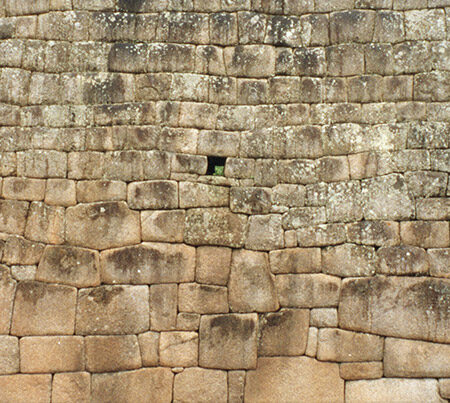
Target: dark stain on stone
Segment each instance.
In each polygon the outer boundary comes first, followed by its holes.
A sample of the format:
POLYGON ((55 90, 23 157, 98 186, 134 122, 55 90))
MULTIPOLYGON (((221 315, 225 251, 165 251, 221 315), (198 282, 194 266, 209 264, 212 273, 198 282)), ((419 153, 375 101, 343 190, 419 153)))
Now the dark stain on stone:
POLYGON ((41 283, 32 281, 25 281, 19 283, 17 287, 17 293, 18 297, 22 297, 24 301, 31 303, 34 305, 47 294, 48 291, 50 291, 49 287, 41 283))
POLYGON ((442 281, 430 279, 425 279, 407 288, 404 292, 404 294, 410 303, 408 305, 412 304, 418 306, 422 309, 426 310, 430 310, 437 315, 440 316, 448 317, 450 313, 450 283, 447 284, 442 281))
POLYGON ((93 298, 94 302, 98 304, 108 305, 115 297, 123 293, 124 289, 120 286, 103 286, 91 290, 87 296, 93 298))
POLYGON ((264 326, 273 327, 277 327, 281 325, 292 316, 292 312, 288 311, 283 311, 285 312, 272 313, 265 315, 264 316, 265 322, 264 326))
POLYGON ((120 208, 118 203, 112 202, 107 202, 105 203, 97 203, 94 205, 89 207, 87 212, 87 216, 92 220, 96 220, 103 217, 120 216, 120 208))
POLYGON ((83 90, 83 101, 88 104, 110 104, 124 101, 124 95, 125 91, 123 79, 118 75, 110 75, 105 78, 100 78, 100 76, 95 75, 91 75, 84 85, 83 90))
POLYGON ((402 177, 398 176, 397 175, 396 181, 393 186, 395 188, 393 189, 399 190, 403 188, 404 186, 404 181, 402 177))
POLYGON ((232 315, 223 315, 214 317, 211 321, 210 324, 211 329, 218 328, 220 336, 225 337, 229 337, 235 335, 240 335, 245 338, 250 338, 255 330, 255 324, 253 320, 248 318, 242 318, 232 315))
POLYGON ((119 0, 118 2, 118 6, 120 11, 133 12, 137 12, 141 11, 142 7, 144 4, 145 0, 119 0))

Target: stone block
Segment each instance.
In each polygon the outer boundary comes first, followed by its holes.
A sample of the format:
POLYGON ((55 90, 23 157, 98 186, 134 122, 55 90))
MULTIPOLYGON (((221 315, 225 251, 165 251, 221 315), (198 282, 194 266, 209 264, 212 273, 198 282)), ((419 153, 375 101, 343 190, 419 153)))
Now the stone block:
POLYGON ((374 28, 375 12, 363 10, 351 10, 349 11, 345 11, 333 13, 330 16, 330 37, 333 44, 338 43, 353 42, 362 43, 371 42, 374 28))
POLYGON ((349 165, 348 160, 346 156, 342 157, 324 157, 319 160, 319 177, 321 181, 326 182, 344 181, 350 179, 349 165))
POLYGON ((378 10, 375 16, 375 25, 374 38, 373 38, 375 42, 394 43, 400 42, 404 40, 405 36, 404 23, 404 18, 403 13, 395 11, 385 10, 378 10))
POLYGON ((45 243, 60 244, 64 242, 64 208, 56 206, 49 206, 41 202, 32 202, 30 206, 25 232, 25 237, 31 240, 45 243))
POLYGON ((157 284, 150 287, 150 328, 153 330, 173 330, 176 328, 177 312, 177 294, 178 292, 176 284, 157 284))
POLYGON ((450 220, 450 198, 438 198, 418 199, 416 202, 416 218, 419 220, 450 220))
POLYGON ((271 207, 271 193, 270 189, 264 188, 248 188, 235 187, 231 188, 230 201, 231 210, 236 213, 255 214, 264 214, 269 212, 271 207))
POLYGON ((287 309, 283 309, 278 312, 264 314, 260 316, 259 323, 258 356, 292 356, 303 355, 306 350, 308 336, 309 322, 309 314, 308 310, 287 309))
POLYGON ((28 210, 29 203, 25 201, 7 200, 0 200, 0 231, 5 233, 18 234, 20 235, 24 233, 25 226, 27 218, 28 210))
POLYGON ((298 47, 293 50, 292 59, 292 69, 288 69, 288 74, 292 75, 305 76, 321 76, 325 75, 326 71, 326 57, 324 49, 320 47, 298 47))
POLYGON ((177 331, 175 332, 161 332, 159 340, 159 345, 160 365, 172 367, 190 367, 198 365, 198 332, 181 332, 177 331))
POLYGON ((79 291, 76 320, 76 334, 87 335, 100 335, 105 334, 114 335, 140 333, 149 329, 149 296, 148 287, 144 286, 102 286, 95 288, 86 288, 79 291))
POLYGON ((353 362, 351 363, 344 363, 340 364, 339 369, 341 378, 347 381, 365 379, 380 379, 383 375, 383 366, 382 362, 353 362))
POLYGON ((175 376, 174 385, 174 401, 184 402, 195 401, 205 403, 213 401, 223 403, 227 402, 227 373, 224 371, 199 368, 188 368, 175 376))
POLYGON ((325 273, 335 275, 341 277, 350 277, 371 276, 375 274, 378 267, 377 256, 375 252, 375 248, 367 246, 357 245, 346 243, 346 244, 325 248, 322 252, 322 271, 325 273))
POLYGON ((345 76, 360 75, 364 73, 364 52, 362 45, 354 44, 341 44, 339 45, 334 45, 326 48, 326 57, 328 64, 328 74, 332 76, 345 76))
POLYGON ((275 73, 275 54, 273 46, 261 45, 242 45, 238 46, 224 48, 224 54, 226 69, 227 73, 232 76, 251 77, 257 77, 255 78, 273 76, 275 73))
POLYGON ((45 197, 44 202, 49 205, 53 205, 62 206, 66 207, 76 205, 77 201, 76 196, 76 182, 71 180, 59 179, 48 179, 46 184, 45 197))
POLYGON ((295 229, 325 223, 326 221, 326 211, 324 207, 301 207, 297 208, 291 208, 287 213, 283 214, 282 220, 282 224, 284 229, 295 229))
POLYGON ((402 277, 376 277, 362 279, 347 279, 343 281, 339 310, 339 324, 341 328, 387 336, 418 339, 422 340, 445 343, 450 339, 448 312, 450 301, 448 294, 449 281, 445 279, 402 277), (433 323, 433 329, 429 329, 428 323, 433 323))
MULTIPOLYGON (((72 152, 68 154, 68 178, 75 179, 99 179, 103 177, 104 171, 104 164, 105 154, 98 152, 72 152)), ((92 197, 96 197, 93 194, 92 197)))
POLYGON ((19 341, 17 337, 10 336, 4 335, 6 336, 0 336, 0 374, 4 375, 7 374, 11 374, 19 372, 19 364, 20 360, 19 355, 19 341))
POLYGON ((413 246, 400 245, 402 246, 382 247, 377 250, 377 255, 379 263, 377 270, 378 273, 389 275, 425 275, 428 273, 430 265, 429 258, 424 249, 413 246))
POLYGON ((445 277, 450 278, 450 251, 449 247, 444 249, 428 249, 428 253, 430 258, 430 275, 436 277, 445 277))
POLYGON ((20 340, 20 367, 22 373, 47 373, 80 371, 84 370, 85 363, 84 360, 84 342, 82 337, 76 336, 48 336, 46 337, 22 337, 20 340))
POLYGON ((230 271, 232 250, 229 248, 209 246, 201 246, 197 248, 195 279, 198 283, 218 285, 227 286, 230 271))
POLYGON ((67 208, 66 213, 66 241, 70 244, 95 249, 104 249, 140 243, 140 236, 139 213, 129 209, 125 202, 111 202, 80 204, 76 206, 67 208), (110 230, 114 227, 114 231, 110 230))
POLYGON ((306 356, 314 358, 316 356, 318 341, 318 328, 313 327, 309 327, 307 344, 305 354, 306 356))
POLYGON ((243 402, 244 398, 244 391, 246 372, 237 370, 238 371, 228 371, 228 403, 238 403, 243 402))
POLYGON ((78 203, 87 203, 103 201, 115 201, 126 200, 127 190, 126 182, 117 181, 97 180, 91 181, 80 181, 76 182, 76 195, 78 203))
POLYGON ((68 335, 73 334, 75 325, 75 311, 77 292, 75 288, 61 285, 53 285, 30 281, 24 281, 17 284, 11 327, 11 334, 23 336, 30 335, 52 335, 59 334, 68 335))
MULTIPOLYGON (((141 152, 132 150, 128 151, 115 151, 104 153, 105 160, 104 161, 104 176, 106 179, 113 180, 134 181, 143 179, 143 155, 141 152)), ((131 107, 126 111, 132 111, 131 107)), ((119 116, 119 112, 115 115, 119 116)))
POLYGON ((96 286, 100 284, 99 263, 99 257, 98 252, 76 247, 64 246, 47 246, 44 251, 36 273, 36 280, 53 283, 60 283, 80 287, 96 286))
POLYGON ((410 377, 419 378, 424 377, 428 378, 449 377, 450 371, 450 345, 444 344, 432 343, 414 340, 406 340, 390 338, 386 338, 384 354, 384 375, 387 377, 410 377))
POLYGON ((169 211, 141 211, 141 221, 142 239, 145 241, 178 242, 182 242, 183 238, 185 218, 185 212, 182 210, 173 210, 169 211))
POLYGON ((228 291, 230 310, 236 312, 265 312, 278 310, 279 306, 278 300, 274 286, 273 277, 270 272, 268 258, 266 253, 242 250, 233 251, 232 258, 230 275, 228 283, 228 291))
POLYGON ((281 215, 271 214, 266 215, 255 215, 250 217, 249 219, 245 245, 247 249, 260 250, 269 250, 284 248, 284 241, 282 225, 282 219, 281 215))
POLYGON ((447 173, 437 172, 428 172, 420 171, 418 172, 410 172, 405 174, 405 178, 407 182, 408 187, 411 191, 415 197, 425 197, 423 198, 432 197, 437 197, 444 196, 445 192, 446 183, 447 177, 447 173))
POLYGON ((92 374, 91 403, 99 403, 107 401, 140 402, 145 403, 159 402, 164 403, 170 403, 172 399, 173 372, 168 368, 146 368, 138 370, 122 372, 99 374, 92 374))
POLYGON ((256 370, 247 372, 245 391, 245 397, 247 402, 276 401, 297 401, 300 395, 306 401, 315 401, 319 402, 323 401, 344 402, 344 381, 340 378, 338 365, 333 363, 322 363, 308 357, 262 357, 258 359, 258 365, 256 370))
POLYGON ((323 361, 348 362, 382 361, 383 356, 383 338, 378 336, 367 334, 347 331, 339 329, 326 329, 319 329, 318 347, 317 354, 317 359, 323 361))
POLYGON ((267 27, 265 42, 277 46, 299 47, 302 43, 301 36, 301 24, 300 19, 296 16, 283 16, 277 15, 269 17, 267 27))
POLYGON ((0 389, 2 393, 2 398, 5 402, 24 403, 32 401, 38 403, 45 403, 50 402, 51 396, 51 390, 52 374, 19 374, 15 375, 0 376, 0 389))
POLYGON ((351 223, 346 226, 347 241, 358 244, 378 246, 391 246, 399 244, 400 242, 399 223, 392 221, 359 221, 361 222, 351 223))
POLYGON ((338 317, 336 308, 313 308, 310 313, 310 325, 319 328, 334 328, 338 326, 338 317))
POLYGON ((272 206, 299 207, 303 207, 305 203, 306 191, 305 187, 301 185, 285 184, 280 184, 272 188, 272 206))
POLYGON ((10 271, 8 267, 0 264, 0 330, 0 334, 9 334, 10 330, 11 319, 14 299, 16 287, 16 281, 11 277, 10 271))
POLYGON ((199 365, 210 368, 227 369, 245 369, 256 368, 257 360, 257 314, 226 314, 224 315, 203 315, 200 322, 199 345, 199 365))
POLYGON ((345 228, 342 224, 323 224, 321 225, 301 228, 297 230, 298 245, 302 247, 310 247, 334 245, 344 243, 346 239, 345 228))
POLYGON ((17 174, 21 176, 40 178, 62 178, 66 177, 67 169, 67 155, 63 152, 51 150, 29 150, 31 151, 17 152, 17 174))
POLYGON ((190 283, 185 284, 180 284, 178 288, 178 310, 181 312, 186 312, 203 314, 222 313, 228 313, 228 299, 226 287, 221 287, 213 285, 190 283))
POLYGON ((204 129, 215 129, 218 111, 218 106, 213 104, 200 103, 188 102, 184 102, 180 104, 179 125, 182 127, 204 129))
POLYGON ((133 335, 127 335, 123 336, 88 336, 85 338, 86 360, 86 369, 90 372, 105 372, 129 370, 140 368, 142 364, 137 336, 133 335))
POLYGON ((439 382, 439 389, 440 395, 444 398, 448 399, 450 395, 450 381, 447 379, 440 379, 439 382))
POLYGON ((287 249, 269 252, 270 268, 271 272, 275 274, 300 273, 313 273, 321 271, 321 252, 319 248, 291 248, 287 249))
POLYGON ((394 74, 400 74, 421 73, 430 69, 431 57, 430 59, 429 43, 422 41, 406 41, 394 46, 393 51, 393 70, 394 74))
POLYGON ((147 332, 138 335, 138 340, 141 353, 142 363, 143 367, 153 366, 157 366, 159 362, 159 340, 160 334, 156 332, 147 332))
POLYGON ((177 154, 172 158, 171 165, 171 169, 172 173, 183 173, 203 175, 206 174, 207 168, 207 157, 203 156, 185 155, 181 154, 177 154))
POLYGON ((430 402, 443 402, 438 393, 438 386, 436 380, 426 379, 407 379, 381 378, 383 379, 351 381, 346 382, 345 394, 347 402, 353 403, 370 400, 387 401, 391 400, 398 401, 421 402, 425 401, 430 402))
POLYGON ((116 283, 135 284, 145 284, 187 282, 194 280, 195 262, 195 248, 181 244, 155 243, 143 243, 139 245, 115 249, 102 252, 100 256, 101 274, 102 282, 112 284, 116 283))
POLYGON ((406 40, 440 40, 445 39, 445 31, 444 10, 440 9, 430 10, 421 10, 405 11, 405 34, 406 40), (433 20, 433 24, 429 22, 433 20))
POLYGON ((52 391, 52 402, 58 403, 62 403, 70 401, 76 401, 80 403, 88 403, 90 398, 90 389, 91 383, 90 374, 86 372, 78 372, 74 373, 58 373, 53 376, 52 391))
POLYGON ((128 203, 131 209, 172 209, 178 207, 178 187, 176 182, 172 181, 147 181, 145 182, 133 182, 128 187, 128 203))
POLYGON ((30 201, 37 200, 35 201, 44 200, 45 188, 46 184, 44 180, 38 179, 19 178, 13 177, 8 177, 3 180, 2 194, 5 199, 25 200, 30 201))
POLYGON ((281 307, 305 308, 334 307, 338 305, 341 283, 339 279, 333 276, 322 274, 283 274, 275 276, 275 284, 281 307))
POLYGON ((180 208, 205 207, 225 207, 229 205, 229 189, 226 187, 212 185, 200 183, 186 182, 180 182, 179 187, 179 198, 180 208))
POLYGON ((234 247, 242 247, 244 244, 245 230, 247 219, 246 215, 235 214, 224 208, 207 208, 203 209, 189 209, 186 214, 186 220, 184 238, 186 243, 194 245, 212 245, 234 247))
POLYGON ((11 265, 18 265, 16 264, 25 265, 33 265, 38 264, 40 260, 44 250, 45 246, 44 244, 27 240, 19 236, 11 236, 6 238, 3 255, 3 260, 6 264, 11 265))

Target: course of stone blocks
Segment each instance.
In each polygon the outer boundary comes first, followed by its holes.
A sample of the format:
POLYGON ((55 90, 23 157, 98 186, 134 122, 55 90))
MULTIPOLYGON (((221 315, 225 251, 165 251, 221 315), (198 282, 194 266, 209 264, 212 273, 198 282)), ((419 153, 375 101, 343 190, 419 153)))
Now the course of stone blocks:
POLYGON ((0 0, 0 403, 36 402, 278 402, 443 402, 450 399, 450 0, 0 0))

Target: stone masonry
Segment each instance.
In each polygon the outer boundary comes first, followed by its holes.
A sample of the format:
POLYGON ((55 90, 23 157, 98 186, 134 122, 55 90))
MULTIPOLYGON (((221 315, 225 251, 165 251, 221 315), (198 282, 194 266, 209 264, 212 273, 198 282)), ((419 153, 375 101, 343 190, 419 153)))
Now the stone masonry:
POLYGON ((450 0, 0 0, 0 403, 172 402, 288 403, 301 402, 444 402, 450 400, 450 0))

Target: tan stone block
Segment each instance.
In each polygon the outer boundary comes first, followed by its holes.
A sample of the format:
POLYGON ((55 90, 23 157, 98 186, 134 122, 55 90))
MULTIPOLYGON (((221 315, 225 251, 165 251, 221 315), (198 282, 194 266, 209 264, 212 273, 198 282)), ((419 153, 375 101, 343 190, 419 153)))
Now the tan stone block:
POLYGON ((425 342, 416 340, 404 340, 400 339, 386 338, 384 354, 384 375, 387 377, 402 377, 427 378, 450 377, 450 345, 425 342))
POLYGON ((366 152, 361 153, 348 155, 350 174, 350 179, 361 179, 368 178, 372 177, 376 175, 377 167, 377 163, 376 156, 374 153, 366 152))
POLYGON ((148 287, 144 286, 99 286, 101 287, 83 289, 79 290, 77 309, 76 329, 76 333, 84 335, 93 334, 131 334, 144 332, 149 329, 149 298, 148 287))
POLYGON ((227 402, 227 373, 223 371, 199 368, 188 368, 175 376, 174 385, 174 401, 179 402, 189 402, 193 401, 205 403, 210 402, 224 403, 227 402))
POLYGON ((419 221, 413 221, 409 222, 400 222, 400 232, 402 244, 418 246, 424 248, 444 248, 450 246, 450 240, 449 223, 442 221, 435 222, 419 221))
POLYGON ((86 203, 104 201, 115 201, 126 200, 127 194, 127 186, 125 182, 118 181, 98 180, 91 181, 78 181, 76 184, 77 201, 81 203, 86 203))
POLYGON ((227 285, 230 270, 232 250, 230 248, 209 246, 201 246, 197 248, 196 263, 196 271, 195 278, 197 282, 206 284, 223 285, 227 285))
POLYGON ((275 53, 273 47, 264 45, 248 45, 244 46, 228 47, 224 49, 224 57, 227 73, 232 76, 251 77, 260 77, 273 76, 275 72, 275 53))
POLYGON ((231 210, 236 213, 253 214, 264 214, 269 212, 271 207, 271 190, 266 188, 242 187, 233 187, 231 189, 230 202, 231 210))
POLYGON ((47 337, 22 337, 20 340, 20 364, 21 372, 26 373, 64 372, 71 371, 80 371, 84 370, 84 342, 82 337, 76 336, 49 336, 47 337))
POLYGON ((228 303, 227 288, 218 286, 193 283, 187 283, 185 284, 180 284, 178 288, 178 310, 181 312, 187 312, 203 314, 212 313, 228 313, 228 303))
POLYGON ((76 288, 59 285, 47 284, 31 281, 25 281, 18 284, 15 297, 11 328, 11 334, 23 336, 30 335, 36 335, 73 334, 75 323, 76 288))
POLYGON ((304 227, 297 230, 297 235, 298 245, 302 247, 307 247, 326 246, 340 244, 345 242, 346 238, 345 229, 345 225, 338 223, 340 224, 324 224, 313 226, 304 227))
POLYGON ((52 402, 57 403, 75 402, 82 403, 88 403, 90 398, 90 374, 86 372, 78 372, 74 373, 58 373, 53 376, 52 393, 52 402))
POLYGON ((2 194, 5 199, 23 200, 32 201, 39 201, 44 199, 45 189, 45 180, 24 178, 8 177, 9 178, 4 178, 3 183, 2 194))
POLYGON ((182 242, 183 238, 185 218, 185 210, 172 210, 170 211, 141 211, 141 218, 142 240, 147 241, 174 242, 182 242))
POLYGON ((381 378, 383 379, 351 381, 346 382, 345 394, 346 398, 346 402, 355 403, 365 401, 382 401, 415 402, 419 403, 424 401, 442 403, 442 399, 438 396, 438 389, 437 380, 425 379, 407 379, 381 378))
POLYGON ((202 103, 186 102, 180 103, 179 121, 179 125, 182 127, 204 129, 216 129, 216 124, 218 109, 218 105, 202 103))
POLYGON ((340 290, 341 286, 341 282, 338 278, 324 274, 284 274, 275 276, 275 284, 281 307, 309 308, 333 307, 338 305, 340 290))
POLYGON ((199 329, 200 319, 201 314, 185 312, 180 312, 177 316, 177 324, 176 326, 177 330, 197 330, 199 329))
POLYGON ((93 251, 81 248, 66 246, 47 246, 44 251, 43 255, 36 272, 36 280, 53 283, 60 283, 80 287, 96 286, 100 284, 99 263, 99 255, 97 251, 93 251))
POLYGON ((445 249, 428 249, 428 253, 430 258, 430 275, 436 277, 443 277, 450 278, 450 247, 445 249))
POLYGON ((447 313, 450 305, 448 290, 450 280, 421 277, 388 277, 378 276, 373 278, 355 279, 347 279, 343 281, 338 314, 340 328, 394 337, 417 339, 446 343, 450 341, 449 320, 447 313), (433 323, 433 330, 431 333, 428 323, 433 323))
POLYGON ((161 332, 159 340, 159 345, 160 365, 174 367, 190 367, 198 365, 198 332, 181 332, 177 331, 175 332, 161 332))
POLYGON ((127 370, 140 368, 142 364, 137 335, 126 335, 124 336, 88 336, 85 338, 86 358, 86 369, 90 372, 107 372, 127 370))
POLYGON ((159 402, 164 403, 170 403, 172 399, 172 394, 173 374, 169 368, 147 368, 139 370, 106 374, 96 374, 92 375, 92 386, 91 403, 102 403, 108 401, 130 403, 136 402, 149 403, 159 402))
POLYGON ((41 243, 33 242, 19 236, 12 236, 6 238, 5 247, 4 245, 3 261, 10 265, 14 264, 29 265, 33 265, 39 263, 44 250, 45 245, 41 243))
POLYGON ((383 338, 373 335, 346 331, 339 329, 326 329, 319 329, 317 359, 324 361, 352 362, 371 361, 381 361, 383 357, 383 338))
POLYGON ((177 284, 157 284, 150 287, 150 328, 157 331, 166 330, 172 330, 176 329, 177 313, 178 288, 177 284))
POLYGON ((67 156, 65 152, 50 150, 28 150, 30 151, 18 152, 17 155, 17 172, 18 176, 22 176, 38 178, 63 178, 66 176, 67 168, 67 156))
POLYGON ((135 182, 128 185, 128 195, 127 197, 130 208, 137 209, 174 209, 178 207, 178 186, 176 181, 157 181, 135 182))
POLYGON ((257 351, 257 314, 226 314, 224 315, 203 315, 200 322, 199 343, 199 365, 204 367, 224 369, 247 369, 256 367, 257 351))
POLYGON ((396 246, 392 247, 380 247, 377 252, 379 263, 377 271, 379 273, 389 275, 427 274, 430 266, 429 258, 424 249, 413 246, 396 246))
POLYGON ((9 336, 0 336, 0 374, 2 375, 15 373, 19 372, 19 341, 17 337, 9 336))
POLYGON ((305 355, 309 357, 315 357, 317 352, 318 340, 318 329, 314 327, 310 327, 308 333, 308 337, 305 355))
POLYGON ((292 273, 304 273, 321 272, 321 252, 319 248, 291 248, 282 250, 274 251, 269 252, 270 268, 273 274, 292 273))
POLYGON ((258 365, 256 370, 246 372, 245 398, 247 402, 275 401, 280 402, 297 401, 300 395, 302 400, 309 402, 323 402, 327 401, 344 402, 344 382, 339 376, 339 369, 337 364, 329 363, 322 363, 307 357, 263 357, 258 359, 258 365))
POLYGON ((29 203, 25 201, 7 200, 0 200, 0 232, 22 235, 24 232, 27 218, 28 210, 29 203))
POLYGON ((0 265, 0 334, 9 334, 10 328, 11 320, 14 298, 16 287, 16 281, 13 279, 7 266, 0 265))
POLYGON ((231 311, 238 312, 265 312, 278 310, 279 305, 274 284, 273 276, 270 272, 267 254, 260 252, 241 250, 233 251, 230 276, 228 284, 229 303, 231 311))
POLYGON ((362 221, 354 223, 347 224, 346 228, 347 236, 347 241, 353 243, 378 246, 387 246, 398 245, 400 242, 400 238, 399 223, 392 221, 362 221))
POLYGON ((309 320, 309 310, 282 309, 278 312, 264 314, 260 316, 259 325, 258 356, 290 356, 303 355, 305 352, 308 338, 309 320))
POLYGON ((440 379, 439 382, 439 389, 440 395, 444 398, 449 399, 450 397, 450 379, 440 379))
POLYGON ((343 156, 333 157, 324 157, 319 160, 319 176, 320 180, 326 182, 344 181, 350 179, 349 164, 348 160, 346 156, 342 157, 343 156))
POLYGON ((39 374, 35 375, 20 374, 16 375, 0 376, 0 387, 2 400, 6 402, 23 403, 31 402, 40 403, 46 403, 50 402, 51 396, 51 384, 52 378, 51 374, 39 374))
POLYGON ((101 252, 100 256, 101 274, 102 282, 112 284, 116 283, 141 284, 187 282, 194 280, 195 264, 195 248, 182 244, 152 243, 143 243, 139 245, 109 250, 101 252), (127 271, 123 270, 123 265, 127 265, 127 271))
POLYGON ((228 371, 228 403, 242 403, 244 400, 244 391, 246 372, 244 371, 228 371))
POLYGON ((80 204, 76 206, 67 208, 66 215, 66 241, 73 245, 95 249, 104 249, 140 243, 140 236, 139 213, 129 209, 125 202, 106 202, 100 203, 80 204))
POLYGON ((229 205, 229 188, 225 187, 191 182, 180 182, 179 186, 180 198, 180 208, 205 207, 225 207, 229 205))
POLYGON ((25 237, 31 240, 47 243, 56 244, 60 244, 64 242, 64 207, 48 206, 41 202, 32 202, 30 206, 30 210, 27 218, 27 222, 25 230, 25 237))
POLYGON ((76 182, 71 180, 61 179, 48 179, 46 185, 45 198, 44 200, 46 204, 51 205, 57 205, 66 207, 74 205, 77 203, 76 196, 76 182))
POLYGON ((37 267, 33 265, 14 265, 12 266, 11 267, 11 274, 14 279, 18 281, 34 281, 36 276, 37 267))
POLYGON ((310 325, 319 328, 325 328, 323 327, 333 328, 338 326, 338 320, 337 309, 333 308, 315 308, 311 309, 310 316, 310 325))
POLYGON ((160 333, 154 332, 147 332, 138 335, 138 339, 141 355, 142 360, 142 364, 144 367, 151 366, 157 366, 159 362, 159 341, 160 333))
POLYGON ((417 219, 422 220, 450 220, 450 198, 429 198, 427 199, 420 199, 416 201, 417 219))
POLYGON ((353 363, 344 363, 340 364, 339 369, 340 375, 342 379, 347 380, 374 379, 377 379, 383 376, 383 362, 359 362, 353 363))
POLYGON ((269 214, 267 215, 254 215, 249 218, 247 234, 247 238, 245 244, 246 248, 256 250, 270 250, 282 248, 284 247, 284 239, 282 225, 282 219, 281 215, 269 214))

